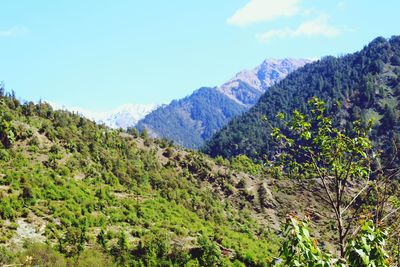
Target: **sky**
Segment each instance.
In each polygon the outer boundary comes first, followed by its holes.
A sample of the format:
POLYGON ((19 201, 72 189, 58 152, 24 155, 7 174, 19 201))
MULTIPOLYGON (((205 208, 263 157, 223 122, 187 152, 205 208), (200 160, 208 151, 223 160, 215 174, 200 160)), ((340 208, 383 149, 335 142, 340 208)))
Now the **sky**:
POLYGON ((217 86, 228 80, 241 70, 255 67, 267 58, 318 58, 328 55, 336 56, 357 51, 377 36, 389 37, 400 34, 399 0, 200 0, 195 1, 173 0, 120 0, 116 1, 96 0, 62 0, 58 1, 30 0, 1 0, 0 5, 0 81, 4 81, 7 90, 14 90, 19 98, 33 101, 44 100, 61 105, 78 107, 100 111, 112 109, 127 103, 144 104, 160 104, 184 97, 202 86, 217 86))

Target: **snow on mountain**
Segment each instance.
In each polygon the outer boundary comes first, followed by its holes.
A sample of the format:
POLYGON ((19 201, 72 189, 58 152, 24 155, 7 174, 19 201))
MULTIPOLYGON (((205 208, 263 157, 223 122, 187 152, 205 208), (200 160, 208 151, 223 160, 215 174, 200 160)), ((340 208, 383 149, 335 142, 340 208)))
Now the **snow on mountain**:
POLYGON ((139 120, 143 118, 152 111, 156 109, 160 105, 150 104, 126 104, 112 111, 108 112, 107 116, 103 117, 102 119, 98 120, 99 123, 103 123, 108 126, 112 128, 123 128, 125 129, 129 127, 135 126, 139 120))
POLYGON ((125 129, 132 126, 135 126, 138 121, 143 118, 152 111, 161 105, 153 104, 128 104, 122 105, 112 110, 106 111, 96 111, 82 108, 78 107, 71 107, 63 105, 59 105, 54 103, 50 103, 55 109, 66 110, 77 113, 87 118, 106 125, 112 128, 123 128, 125 129))
POLYGON ((242 105, 250 107, 254 105, 262 94, 267 90, 267 88, 285 78, 288 74, 297 69, 313 61, 308 59, 274 59, 270 58, 263 61, 262 64, 250 70, 244 70, 238 73, 230 80, 217 89, 233 100, 242 105))

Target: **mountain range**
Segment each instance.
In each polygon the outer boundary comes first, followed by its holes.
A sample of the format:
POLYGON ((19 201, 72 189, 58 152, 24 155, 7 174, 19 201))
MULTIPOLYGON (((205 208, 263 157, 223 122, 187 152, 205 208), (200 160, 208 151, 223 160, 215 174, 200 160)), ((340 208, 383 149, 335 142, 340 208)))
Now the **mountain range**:
POLYGON ((147 129, 151 136, 169 139, 180 145, 189 148, 200 148, 204 143, 204 141, 210 139, 214 133, 220 129, 234 117, 243 113, 256 104, 261 95, 272 85, 286 77, 291 72, 311 62, 311 60, 303 59, 266 59, 262 64, 251 70, 245 70, 238 73, 229 81, 218 87, 204 87, 197 90, 191 95, 179 100, 174 100, 168 105, 161 106, 151 112, 138 122, 137 127, 140 130, 147 129))
POLYGON ((271 127, 283 127, 284 125, 277 117, 277 113, 283 113, 287 119, 290 119, 293 111, 298 110, 308 114, 307 100, 315 96, 326 102, 328 106, 327 111, 335 115, 337 124, 347 128, 351 132, 349 122, 357 120, 361 121, 363 125, 367 125, 369 120, 373 119, 373 127, 371 136, 377 146, 383 149, 387 153, 391 151, 396 154, 399 137, 400 122, 399 118, 400 110, 400 36, 394 36, 388 40, 382 37, 377 38, 358 52, 338 57, 329 56, 321 59, 293 72, 285 79, 269 88, 256 105, 247 112, 233 119, 208 141, 203 151, 213 156, 232 157, 243 153, 252 158, 261 159, 269 155, 274 155, 276 145, 271 136, 271 127))
MULTIPOLYGON (((239 75, 221 87, 201 88, 182 100, 176 100, 155 110, 163 110, 163 118, 168 119, 177 112, 177 119, 171 118, 170 123, 181 123, 176 130, 179 138, 199 128, 199 135, 212 127, 203 128, 200 122, 205 121, 215 127, 223 123, 223 119, 241 113, 218 131, 199 152, 177 146, 164 139, 152 139, 145 134, 139 135, 134 131, 116 130, 83 117, 81 111, 70 112, 53 108, 47 103, 20 102, 13 93, 8 93, 0 86, 0 266, 15 266, 277 266, 271 263, 282 261, 287 244, 296 249, 303 246, 303 236, 309 237, 309 230, 300 230, 304 235, 294 235, 295 243, 283 236, 282 226, 290 213, 301 219, 307 216, 310 226, 316 230, 315 239, 328 252, 336 253, 334 233, 337 229, 332 223, 333 213, 316 191, 306 187, 306 181, 319 188, 321 184, 305 177, 321 176, 321 173, 305 174, 295 168, 286 173, 283 166, 264 164, 266 157, 273 160, 281 154, 271 136, 271 127, 279 127, 284 134, 291 132, 277 116, 280 111, 288 121, 295 110, 311 115, 307 102, 313 96, 325 101, 326 113, 334 118, 332 124, 346 134, 333 137, 349 138, 355 148, 362 146, 368 151, 356 150, 356 154, 374 155, 371 165, 384 163, 389 176, 395 183, 376 184, 375 176, 386 175, 359 167, 351 159, 356 156, 347 152, 348 147, 339 146, 351 161, 343 161, 343 175, 354 164, 354 180, 340 175, 350 191, 356 193, 360 187, 358 177, 364 170, 368 173, 367 184, 356 197, 347 198, 343 212, 354 208, 356 216, 350 217, 356 232, 358 221, 375 215, 369 209, 377 199, 385 198, 383 209, 395 208, 383 220, 398 210, 398 176, 400 137, 400 35, 387 39, 378 37, 358 52, 338 57, 326 57, 293 71, 280 81, 268 83, 275 74, 260 70, 239 75), (373 140, 373 147, 363 138, 353 138, 358 127, 365 128, 370 126, 367 136, 373 140), (188 121, 193 123, 185 132, 179 133, 188 121), (252 97, 264 90, 262 98, 252 97), (290 175, 296 171, 299 181, 290 175)), ((395 234, 389 233, 387 250, 396 257, 398 241, 395 234)), ((392 224, 395 231, 399 219, 391 217, 382 227, 392 224)), ((314 165, 323 164, 322 171, 330 173, 328 164, 320 158, 314 165)), ((304 123, 305 127, 318 131, 319 123, 304 123)), ((144 114, 147 110, 136 107, 132 111, 144 114)), ((316 149, 324 150, 324 138, 316 149)), ((307 144, 305 140, 300 145, 315 145, 313 139, 307 144)), ((376 240, 375 235, 369 234, 369 241, 376 240)), ((328 186, 325 193, 330 197, 331 190, 328 186)))

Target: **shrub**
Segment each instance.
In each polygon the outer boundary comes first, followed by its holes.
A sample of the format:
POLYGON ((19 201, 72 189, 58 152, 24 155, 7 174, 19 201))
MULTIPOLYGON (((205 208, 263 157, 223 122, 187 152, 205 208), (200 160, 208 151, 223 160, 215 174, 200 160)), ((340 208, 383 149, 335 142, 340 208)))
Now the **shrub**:
POLYGON ((113 262, 111 258, 100 251, 101 250, 95 249, 85 249, 79 256, 76 260, 75 262, 75 266, 84 267, 95 267, 93 266, 100 267, 109 267, 116 266, 113 262))
POLYGON ((9 264, 12 262, 13 262, 14 256, 6 247, 2 246, 0 246, 0 265, 4 265, 9 264))
POLYGON ((199 260, 200 266, 220 266, 222 262, 221 256, 221 252, 218 246, 207 237, 205 236, 200 236, 198 239, 198 243, 200 247, 200 251, 199 260))
POLYGON ((30 266, 53 267, 60 267, 67 266, 64 258, 61 254, 56 251, 49 245, 34 243, 25 243, 24 246, 26 250, 19 256, 19 261, 30 266))

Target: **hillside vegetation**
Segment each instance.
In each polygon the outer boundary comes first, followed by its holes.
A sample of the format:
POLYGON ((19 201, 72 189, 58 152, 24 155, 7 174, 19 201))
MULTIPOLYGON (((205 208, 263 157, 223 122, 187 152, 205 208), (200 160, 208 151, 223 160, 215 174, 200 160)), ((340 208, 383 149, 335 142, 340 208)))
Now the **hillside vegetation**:
MULTIPOLYGON (((79 266, 143 265, 148 266, 184 266, 247 265, 262 266, 276 254, 279 241, 264 210, 267 206, 266 197, 260 202, 258 191, 262 182, 259 178, 223 166, 199 153, 177 149, 165 140, 154 140, 145 136, 139 137, 135 131, 129 134, 100 126, 79 116, 63 111, 55 111, 46 103, 21 103, 13 95, 5 96, 2 88, 0 99, 0 241, 3 245, 0 250, 0 264, 21 263, 28 261, 45 266, 63 266, 67 263, 79 266)), ((234 165, 237 170, 249 168, 238 159, 234 165)), ((259 173, 254 165, 249 165, 255 174, 259 173)))

